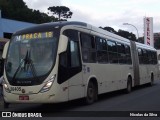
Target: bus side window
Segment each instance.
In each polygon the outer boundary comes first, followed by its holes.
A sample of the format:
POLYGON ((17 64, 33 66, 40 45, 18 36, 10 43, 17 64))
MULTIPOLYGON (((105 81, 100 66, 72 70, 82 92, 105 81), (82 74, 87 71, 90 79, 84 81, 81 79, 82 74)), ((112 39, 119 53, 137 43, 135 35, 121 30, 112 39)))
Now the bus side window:
POLYGON ((158 63, 157 58, 157 52, 153 52, 153 57, 154 55, 153 60, 153 64, 157 64, 158 63))
POLYGON ((81 33, 80 35, 82 50, 82 57, 84 62, 93 63, 97 62, 96 61, 96 53, 95 44, 94 37, 90 35, 85 33, 81 33))
POLYGON ((148 52, 148 64, 152 64, 152 56, 150 55, 152 55, 150 50, 146 51, 148 52))
POLYGON ((129 45, 125 45, 125 52, 126 56, 125 54, 126 58, 125 56, 126 62, 126 64, 132 64, 131 54, 130 47, 129 45))
POLYGON ((107 42, 108 48, 109 64, 110 63, 118 63, 118 59, 117 50, 117 46, 115 42, 113 41, 108 40, 107 42))
POLYGON ((125 52, 125 48, 124 44, 120 43, 117 42, 118 54, 118 60, 120 64, 126 64, 126 57, 125 52))
POLYGON ((99 37, 95 37, 96 42, 97 54, 97 61, 100 63, 107 63, 108 61, 108 57, 107 44, 107 40, 99 37))
POLYGON ((138 48, 138 54, 139 60, 139 64, 143 64, 143 56, 142 49, 138 48))
POLYGON ((143 50, 143 62, 144 64, 148 64, 149 60, 148 59, 148 54, 147 50, 143 49, 142 52, 143 50))

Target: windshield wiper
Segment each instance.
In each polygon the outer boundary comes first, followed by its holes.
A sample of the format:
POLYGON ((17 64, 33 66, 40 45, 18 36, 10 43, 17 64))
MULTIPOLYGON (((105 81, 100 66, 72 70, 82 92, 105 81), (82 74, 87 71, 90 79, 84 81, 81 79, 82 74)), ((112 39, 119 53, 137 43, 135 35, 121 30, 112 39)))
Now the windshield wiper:
POLYGON ((15 72, 13 77, 12 80, 12 81, 16 82, 16 80, 15 79, 17 74, 22 67, 23 62, 24 64, 24 69, 25 71, 27 65, 27 72, 29 68, 30 67, 34 77, 36 80, 39 80, 37 76, 35 67, 34 66, 33 62, 30 58, 30 51, 27 50, 27 52, 24 59, 23 58, 20 64, 16 70, 16 72, 15 72))
POLYGON ((12 80, 12 81, 17 82, 15 81, 14 81, 17 74, 22 66, 22 65, 25 61, 26 57, 27 59, 28 53, 28 49, 24 59, 21 60, 21 62, 16 70, 16 72, 15 72, 13 77, 12 80))
POLYGON ((36 80, 39 80, 37 76, 37 73, 35 68, 33 62, 30 57, 30 50, 27 55, 27 56, 24 61, 25 61, 24 68, 25 70, 26 68, 26 64, 27 66, 27 72, 29 68, 30 67, 34 77, 35 77, 36 80))

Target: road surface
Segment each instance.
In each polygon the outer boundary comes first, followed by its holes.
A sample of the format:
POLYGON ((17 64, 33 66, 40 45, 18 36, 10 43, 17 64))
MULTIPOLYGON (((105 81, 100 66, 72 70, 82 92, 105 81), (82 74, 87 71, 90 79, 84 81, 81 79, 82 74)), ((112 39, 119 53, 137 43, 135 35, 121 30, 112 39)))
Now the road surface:
MULTIPOLYGON (((105 117, 113 119, 113 117, 120 117, 121 120, 123 116, 124 117, 128 117, 130 116, 134 117, 137 115, 144 115, 146 112, 146 115, 151 116, 149 118, 157 119, 156 115, 160 117, 160 81, 156 81, 154 85, 151 87, 148 85, 142 85, 144 86, 134 88, 132 92, 129 94, 125 94, 123 90, 109 93, 105 94, 99 96, 99 100, 95 103, 91 105, 84 105, 83 100, 77 100, 69 102, 62 103, 56 104, 50 104, 46 105, 38 104, 11 104, 8 109, 4 109, 3 106, 2 102, 2 98, 0 98, 0 111, 20 112, 24 113, 25 112, 38 112, 42 113, 43 116, 52 117, 58 117, 57 119, 61 119, 59 117, 66 117, 69 119, 68 117, 72 117, 70 118, 76 117, 76 119, 79 119, 79 117, 84 117, 82 118, 89 117, 93 117, 93 118, 98 120, 98 117, 102 117, 101 118, 105 117)), ((145 119, 147 119, 148 118, 146 116, 145 119)))

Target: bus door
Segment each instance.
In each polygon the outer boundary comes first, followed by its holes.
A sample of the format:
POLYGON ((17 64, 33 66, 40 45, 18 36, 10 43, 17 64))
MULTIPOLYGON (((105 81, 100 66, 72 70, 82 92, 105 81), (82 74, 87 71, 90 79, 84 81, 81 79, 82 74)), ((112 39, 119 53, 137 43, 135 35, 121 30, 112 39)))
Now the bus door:
POLYGON ((69 29, 63 31, 63 34, 68 37, 68 44, 66 52, 62 53, 60 56, 60 61, 59 74, 59 78, 61 78, 60 82, 61 81, 66 81, 68 84, 68 100, 71 100, 79 98, 84 97, 84 87, 82 85, 82 66, 80 52, 79 46, 79 42, 78 31, 69 29))
POLYGON ((58 82, 60 84, 69 84, 63 88, 69 91, 67 91, 68 96, 68 100, 70 100, 82 97, 83 95, 84 97, 84 89, 82 85, 82 71, 81 73, 82 67, 81 62, 79 49, 79 45, 78 41, 75 41, 69 40, 67 50, 66 52, 60 54, 59 62, 58 79, 59 77, 58 82))
POLYGON ((81 60, 79 47, 79 43, 78 41, 74 41, 70 40, 69 43, 69 58, 70 64, 69 62, 70 66, 69 71, 68 70, 70 78, 69 79, 69 100, 80 98, 84 96, 84 88, 82 84, 83 80, 82 82, 82 71, 81 73, 82 69, 81 60))

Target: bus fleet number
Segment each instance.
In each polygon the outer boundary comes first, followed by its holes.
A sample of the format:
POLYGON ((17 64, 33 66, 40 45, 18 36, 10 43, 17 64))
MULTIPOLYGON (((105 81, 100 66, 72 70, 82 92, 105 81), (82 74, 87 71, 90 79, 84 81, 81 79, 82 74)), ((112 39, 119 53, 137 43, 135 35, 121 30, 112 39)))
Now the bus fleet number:
POLYGON ((10 90, 13 91, 21 91, 21 87, 10 87, 10 90))

